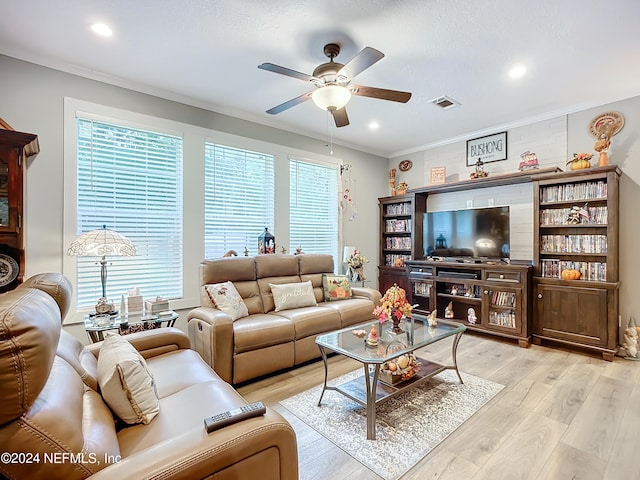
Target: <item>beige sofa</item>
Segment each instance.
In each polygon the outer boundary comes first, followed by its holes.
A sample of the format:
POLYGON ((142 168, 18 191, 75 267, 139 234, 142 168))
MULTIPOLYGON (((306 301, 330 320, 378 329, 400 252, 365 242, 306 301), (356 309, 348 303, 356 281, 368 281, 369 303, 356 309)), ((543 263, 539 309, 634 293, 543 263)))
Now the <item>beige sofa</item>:
POLYGON ((269 254, 252 257, 229 257, 205 261, 200 265, 201 307, 192 310, 188 316, 188 330, 192 346, 215 371, 226 381, 236 384, 270 373, 289 368, 319 357, 320 353, 315 341, 316 335, 374 319, 372 312, 381 296, 377 290, 366 288, 352 288, 353 298, 324 302, 323 274, 333 274, 334 263, 331 255, 312 254, 292 255, 269 254), (270 284, 286 284, 311 281, 317 305, 276 312, 270 284), (222 283, 231 280, 247 307, 249 315, 234 321, 229 315, 213 307, 204 289, 205 285, 222 283))
POLYGON ((224 381, 192 350, 187 335, 175 328, 163 328, 124 336, 142 355, 154 377, 160 412, 147 424, 123 425, 117 421, 102 397, 98 386, 100 342, 84 348, 77 339, 61 329, 61 321, 69 305, 71 290, 69 282, 60 274, 43 274, 31 278, 17 289, 0 296, 0 451, 5 455, 0 463, 0 475, 12 479, 146 479, 150 478, 181 479, 211 478, 222 479, 297 479, 298 470, 296 437, 289 423, 270 407, 264 416, 243 421, 208 434, 202 421, 205 417, 243 406, 247 403, 228 383, 224 381))

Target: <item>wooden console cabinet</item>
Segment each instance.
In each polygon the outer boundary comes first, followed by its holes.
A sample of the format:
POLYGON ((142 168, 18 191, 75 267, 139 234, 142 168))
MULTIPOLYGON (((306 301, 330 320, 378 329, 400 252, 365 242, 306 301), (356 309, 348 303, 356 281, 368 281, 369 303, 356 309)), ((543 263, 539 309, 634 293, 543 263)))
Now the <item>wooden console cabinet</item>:
POLYGON ((0 119, 0 292, 11 290, 22 282, 25 268, 25 253, 23 223, 24 190, 23 183, 27 159, 39 152, 38 138, 35 134, 16 132, 0 119))
POLYGON ((452 320, 464 324, 467 329, 518 340, 520 346, 529 348, 531 340, 531 319, 530 284, 532 267, 525 265, 422 261, 406 261, 406 266, 410 285, 408 291, 411 303, 418 305, 414 310, 425 315, 437 308, 438 318, 444 318, 446 306, 451 305, 453 312, 452 320), (474 310, 476 317, 475 323, 469 323, 469 308, 474 310))
POLYGON ((535 218, 534 231, 535 275, 533 280, 535 297, 533 331, 534 343, 548 340, 601 352, 605 360, 612 360, 616 350, 618 338, 618 293, 619 283, 618 260, 618 231, 619 225, 618 202, 620 170, 615 165, 568 172, 540 178, 534 182, 534 206, 535 218), (565 268, 581 271, 580 279, 562 280, 562 272, 565 268))

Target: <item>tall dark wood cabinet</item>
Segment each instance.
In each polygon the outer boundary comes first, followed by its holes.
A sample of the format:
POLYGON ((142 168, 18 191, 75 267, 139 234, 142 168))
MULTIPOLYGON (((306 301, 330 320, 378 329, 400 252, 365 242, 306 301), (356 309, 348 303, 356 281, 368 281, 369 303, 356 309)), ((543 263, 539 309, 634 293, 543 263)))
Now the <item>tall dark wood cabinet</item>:
POLYGON ((602 352, 604 360, 612 360, 616 350, 618 338, 618 295, 619 281, 618 258, 618 238, 619 222, 618 203, 620 170, 615 165, 568 172, 543 177, 534 182, 534 252, 535 258, 533 339, 536 344, 546 340, 602 352), (562 279, 563 270, 577 270, 581 274, 579 279, 562 279))
POLYGON ((24 221, 24 175, 27 159, 39 153, 39 147, 37 135, 7 129, 8 125, 0 121, 0 292, 11 290, 22 282, 25 268, 24 221))
POLYGON ((379 290, 384 292, 395 283, 409 292, 410 287, 405 267, 404 262, 417 258, 422 258, 423 217, 426 210, 426 195, 412 192, 407 194, 380 198, 379 202, 381 235, 379 257, 379 290))

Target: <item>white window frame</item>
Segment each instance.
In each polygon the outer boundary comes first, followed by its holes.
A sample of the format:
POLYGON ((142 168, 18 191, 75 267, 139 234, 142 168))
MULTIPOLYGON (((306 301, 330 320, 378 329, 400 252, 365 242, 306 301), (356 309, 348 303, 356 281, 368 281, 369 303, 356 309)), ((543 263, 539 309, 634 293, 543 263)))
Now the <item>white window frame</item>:
MULTIPOLYGON (((77 188, 76 184, 77 166, 77 126, 76 115, 116 124, 179 136, 183 137, 183 276, 182 281, 184 298, 170 301, 170 308, 176 311, 190 309, 200 304, 199 266, 205 257, 204 251, 205 213, 205 142, 214 143, 273 155, 275 159, 275 222, 270 231, 275 235, 277 244, 286 248, 288 253, 293 253, 296 247, 288 245, 289 239, 289 157, 320 163, 335 165, 339 169, 342 162, 339 158, 309 152, 198 126, 106 106, 65 96, 63 121, 64 163, 63 223, 62 242, 51 254, 61 259, 63 273, 76 285, 76 258, 67 255, 67 248, 76 237, 77 221, 77 188)), ((75 293, 71 301, 73 306, 65 321, 66 325, 81 323, 88 310, 75 310, 76 300, 75 293)), ((338 224, 340 249, 342 245, 342 217, 340 208, 338 224)), ((263 232, 256 232, 255 245, 248 245, 251 255, 257 254, 257 237, 263 232)), ((334 260, 335 269, 339 269, 341 259, 337 256, 334 260)), ((95 276, 101 275, 97 264, 95 276)), ((147 299, 153 292, 143 292, 147 299)))
MULTIPOLYGON (((77 235, 77 121, 78 117, 139 129, 153 131, 183 138, 183 185, 187 185, 193 174, 188 175, 184 164, 192 153, 187 147, 187 137, 193 137, 185 133, 184 125, 176 122, 74 99, 66 97, 64 101, 64 202, 62 249, 62 272, 69 278, 73 285, 77 286, 76 257, 67 256, 67 249, 77 235)), ((198 289, 195 283, 197 279, 191 280, 192 274, 203 257, 185 244, 188 240, 185 236, 186 229, 191 227, 185 218, 184 212, 202 202, 187 193, 187 189, 183 187, 183 267, 182 272, 183 298, 172 300, 170 308, 177 309, 191 307, 198 304, 198 289), (192 264, 197 265, 193 269, 186 267, 192 264)), ((70 324, 81 322, 84 315, 88 314, 93 308, 76 309, 76 293, 74 288, 71 310, 67 316, 65 323, 70 324)), ((153 297, 153 292, 142 292, 145 298, 153 297)), ((100 275, 100 265, 96 265, 96 277, 100 275)), ((204 146, 202 146, 202 155, 204 155, 204 146)), ((118 259, 107 259, 112 262, 118 259)), ((204 138, 202 133, 199 137, 204 138)))
MULTIPOLYGON (((342 203, 340 200, 340 194, 342 189, 341 184, 341 170, 342 162, 337 160, 333 161, 325 159, 311 158, 306 155, 301 155, 289 154, 287 158, 288 176, 290 182, 291 180, 289 167, 292 161, 296 161, 331 168, 336 170, 336 191, 335 206, 337 214, 336 249, 334 252, 324 252, 332 254, 334 261, 334 272, 340 271, 341 263, 340 251, 342 250, 342 238, 343 212, 342 203)), ((302 249, 306 253, 312 253, 305 250, 305 245, 301 245, 302 249)), ((289 244, 291 241, 291 232, 289 232, 289 244)), ((293 251, 298 245, 291 245, 293 251)), ((291 229, 290 221, 288 221, 289 229, 291 229)), ((289 198, 290 206, 293 200, 289 198)), ((289 184, 289 192, 292 186, 289 184)), ((291 211, 289 207, 289 216, 291 211)))

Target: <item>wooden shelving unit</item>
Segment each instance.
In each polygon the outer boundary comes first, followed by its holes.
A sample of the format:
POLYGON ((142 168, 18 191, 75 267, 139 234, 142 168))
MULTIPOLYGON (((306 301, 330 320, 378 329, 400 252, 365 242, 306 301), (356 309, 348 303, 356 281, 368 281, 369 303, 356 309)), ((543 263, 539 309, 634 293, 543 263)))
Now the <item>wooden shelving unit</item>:
POLYGON ((533 282, 535 299, 533 330, 534 342, 539 343, 546 340, 599 351, 606 360, 612 360, 616 350, 618 335, 618 294, 619 282, 618 259, 618 240, 619 218, 618 203, 620 170, 614 165, 569 172, 538 179, 534 183, 534 209, 536 221, 534 230, 535 274, 533 282), (565 268, 581 271, 581 278, 577 280, 562 280, 561 273, 565 268), (576 220, 569 220, 572 210, 579 213, 576 220))

